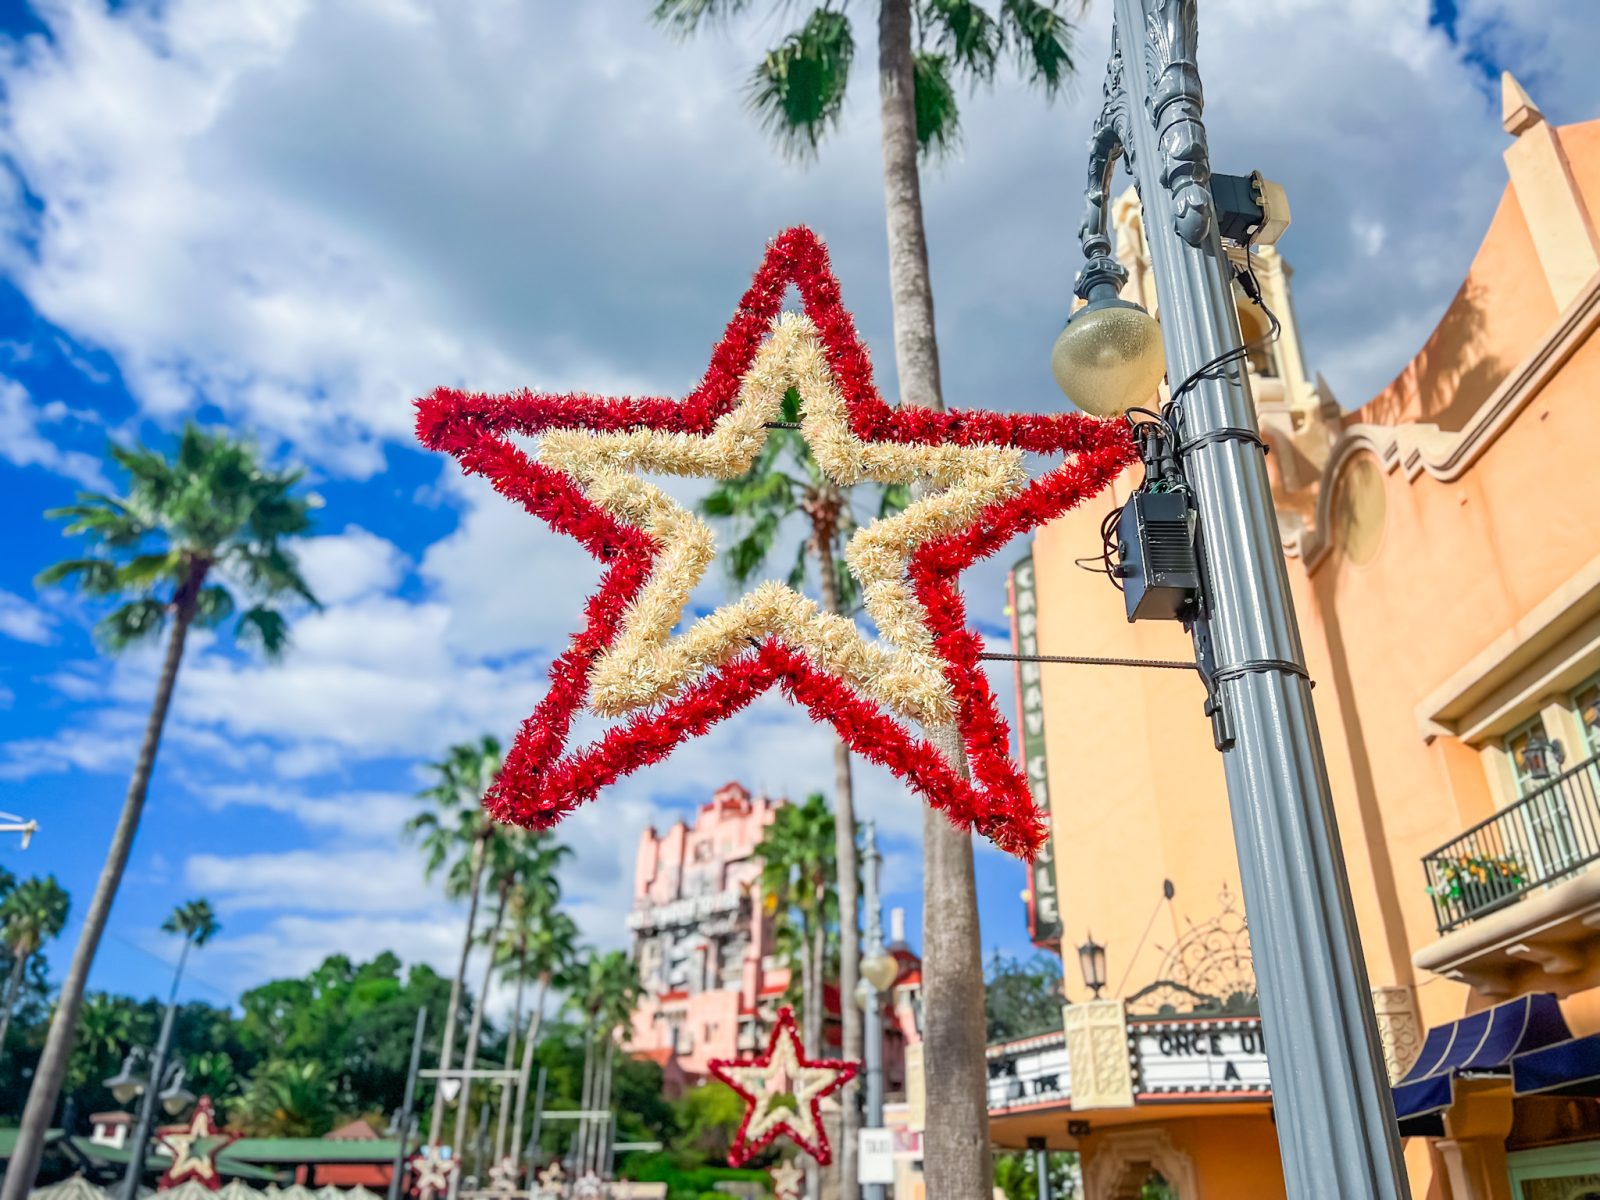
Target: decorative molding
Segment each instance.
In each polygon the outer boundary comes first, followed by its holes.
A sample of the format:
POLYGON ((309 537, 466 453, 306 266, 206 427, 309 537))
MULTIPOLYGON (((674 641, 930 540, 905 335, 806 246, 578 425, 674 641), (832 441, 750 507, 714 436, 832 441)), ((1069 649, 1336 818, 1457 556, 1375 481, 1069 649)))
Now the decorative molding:
POLYGON ((1600 278, 1598 274, 1562 315, 1540 344, 1506 377, 1460 431, 1446 431, 1431 423, 1413 422, 1392 426, 1358 422, 1347 427, 1331 451, 1320 483, 1314 526, 1285 541, 1285 552, 1301 558, 1308 573, 1315 571, 1331 551, 1331 508, 1338 475, 1353 457, 1365 451, 1375 455, 1388 473, 1402 468, 1409 483, 1425 472, 1440 482, 1452 482, 1461 477, 1488 449, 1535 398, 1600 325, 1600 278))
POLYGON ((1156 129, 1162 160, 1160 179, 1175 201, 1174 229, 1192 248, 1201 246, 1212 229, 1212 199, 1209 189, 1210 170, 1206 135, 1202 119, 1203 93, 1196 59, 1198 38, 1197 0, 1144 0, 1146 19, 1144 58, 1149 90, 1149 116, 1156 129))
POLYGON ((1160 1171, 1171 1191, 1183 1200, 1199 1200, 1202 1195, 1198 1177, 1191 1157, 1176 1147, 1165 1130, 1156 1125, 1093 1134, 1083 1170, 1086 1197, 1090 1200, 1118 1200, 1140 1196, 1144 1178, 1128 1178, 1130 1172, 1140 1169, 1160 1171))
POLYGON ((1372 996, 1382 1052, 1391 1084, 1399 1080, 1414 1062, 1423 1042, 1424 1033, 1412 988, 1407 986, 1389 986, 1372 988, 1372 996))
POLYGON ((1064 1010, 1065 1037, 1072 1082, 1072 1105, 1074 1110, 1132 1107, 1134 1102, 1133 1076, 1127 1040, 1128 1035, 1124 1005, 1120 1000, 1108 999, 1069 1005, 1064 1010))

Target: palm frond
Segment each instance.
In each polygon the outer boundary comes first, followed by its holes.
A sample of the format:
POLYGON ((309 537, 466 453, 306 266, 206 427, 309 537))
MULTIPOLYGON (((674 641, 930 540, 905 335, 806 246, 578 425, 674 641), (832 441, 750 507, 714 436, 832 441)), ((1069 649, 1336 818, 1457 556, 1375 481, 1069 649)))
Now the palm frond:
POLYGON ((203 628, 215 628, 230 617, 235 612, 235 603, 233 597, 226 587, 218 585, 211 585, 201 589, 196 598, 196 605, 193 619, 195 624, 203 628))
POLYGON ((1072 26, 1060 11, 1056 0, 1002 0, 1001 19, 1005 39, 1014 50, 1019 70, 1027 82, 1041 86, 1048 97, 1055 98, 1075 70, 1072 58, 1072 26))
POLYGON ((159 600, 145 598, 131 601, 115 609, 96 624, 96 635, 108 650, 117 651, 148 641, 158 634, 164 625, 168 611, 168 605, 159 600))
POLYGON ((240 641, 257 643, 265 657, 272 659, 281 655, 288 642, 288 627, 285 618, 276 610, 263 605, 254 605, 241 614, 236 629, 236 636, 240 641))
POLYGON ((822 138, 840 120, 854 48, 849 19, 841 12, 824 7, 816 9, 802 26, 766 55, 753 74, 747 92, 749 105, 785 154, 795 159, 813 156, 822 138))
POLYGON ((689 37, 703 26, 728 20, 748 7, 749 0, 658 0, 651 11, 651 19, 664 27, 675 37, 689 37))
POLYGON ((1003 46, 1003 35, 999 24, 976 0, 923 0, 920 11, 924 28, 932 32, 935 46, 947 54, 954 67, 983 82, 991 81, 1003 46))
POLYGON ((781 522, 776 513, 762 511, 730 547, 726 559, 726 571, 732 582, 744 586, 764 567, 772 551, 781 522))
POLYGON ((85 558, 62 561, 46 568, 35 576, 35 583, 40 587, 51 586, 76 580, 77 587, 89 595, 114 595, 117 588, 117 566, 108 560, 95 558, 85 558))
POLYGON ((957 148, 960 138, 958 102, 951 77, 951 61, 946 55, 928 52, 917 52, 913 64, 914 96, 918 143, 923 153, 933 158, 942 157, 957 148))

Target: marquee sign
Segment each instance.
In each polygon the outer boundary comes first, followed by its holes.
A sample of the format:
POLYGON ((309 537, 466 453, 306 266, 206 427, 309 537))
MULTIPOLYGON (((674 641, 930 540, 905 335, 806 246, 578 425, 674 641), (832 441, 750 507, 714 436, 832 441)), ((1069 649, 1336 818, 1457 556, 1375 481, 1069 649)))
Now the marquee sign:
POLYGON ((1266 1093, 1270 1090, 1265 1041, 1259 1017, 1129 1022, 1129 1043, 1136 1073, 1135 1091, 1141 1095, 1181 1095, 1231 1093, 1266 1093))
MULTIPOLYGON (((1027 783, 1036 808, 1045 815, 1047 831, 1051 826, 1040 663, 1021 661, 1017 663, 1019 746, 1027 783)), ((1038 946, 1059 951, 1063 932, 1052 840, 1048 834, 1031 865, 1031 886, 1027 895, 1030 939, 1038 946)), ((1014 651, 1022 658, 1034 658, 1039 654, 1037 630, 1037 599, 1034 563, 1030 555, 1016 562, 1009 579, 1014 651)))

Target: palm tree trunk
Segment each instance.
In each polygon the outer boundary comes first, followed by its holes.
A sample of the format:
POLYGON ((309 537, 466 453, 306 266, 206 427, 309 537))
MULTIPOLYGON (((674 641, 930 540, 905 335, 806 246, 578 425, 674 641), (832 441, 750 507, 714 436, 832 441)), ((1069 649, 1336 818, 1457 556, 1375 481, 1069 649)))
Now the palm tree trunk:
MULTIPOLYGON (((521 1024, 525 990, 524 974, 526 963, 525 948, 519 951, 517 963, 517 976, 513 1017, 508 1026, 507 1045, 504 1062, 505 1068, 509 1070, 516 1059, 517 1039, 521 1024)), ((495 1159, 497 1163, 504 1158, 506 1151, 505 1145, 508 1119, 510 1115, 506 1085, 502 1084, 501 1101, 499 1109, 495 1145, 495 1159)))
MULTIPOLYGON (((475 1065, 489 989, 491 985, 494 965, 493 948, 497 942, 506 907, 506 887, 503 883, 499 890, 495 919, 489 941, 490 951, 484 969, 482 982, 470 1024, 462 1061, 463 1074, 461 1095, 456 1115, 454 1142, 458 1156, 464 1147, 472 1082, 470 1075, 475 1065)), ((454 1176, 454 1181, 460 1181, 461 1173, 459 1169, 454 1176)), ((455 1182, 452 1191, 460 1185, 455 1182)))
MULTIPOLYGON (((483 869, 485 861, 487 838, 481 835, 474 845, 470 877, 468 918, 456 971, 452 981, 447 1007, 440 1054, 440 1074, 435 1091, 428 1142, 429 1147, 439 1146, 443 1129, 446 1075, 452 1064, 457 1019, 475 927, 483 869)), ((422 1200, 430 1200, 431 1189, 425 1189, 422 1200)))
MULTIPOLYGON (((595 1023, 592 1019, 585 1033, 585 1051, 580 1110, 587 1114, 592 1108, 593 1092, 595 1038, 595 1023)), ((581 1175, 587 1141, 589 1117, 579 1117, 573 1148, 569 1153, 572 1163, 572 1171, 575 1178, 581 1175)))
MULTIPOLYGON (((923 929, 924 1031, 927 1091, 924 1172, 928 1194, 944 1200, 988 1200, 992 1193, 992 1165, 987 1129, 982 959, 971 839, 930 808, 924 812, 924 898, 923 929)), ((914 99, 911 0, 880 0, 879 45, 881 132, 895 351, 901 403, 943 409, 930 274, 920 192, 914 99)), ((965 756, 955 729, 929 731, 934 743, 965 772, 965 756)))
MULTIPOLYGON (((609 1112, 613 1091, 616 1047, 614 1032, 608 1032, 605 1038, 605 1049, 604 1064, 599 1081, 597 1109, 609 1112)), ((608 1115, 598 1123, 591 1153, 595 1173, 603 1177, 606 1169, 610 1146, 611 1119, 608 1115)))
MULTIPOLYGON (((834 743, 837 889, 840 913, 840 997, 843 1059, 860 1062, 863 1057, 863 1015, 853 1001, 859 973, 858 877, 856 832, 850 752, 843 739, 836 735, 834 743)), ((860 1193, 857 1160, 857 1133, 861 1088, 853 1081, 839 1096, 842 1108, 839 1161, 840 1200, 858 1200, 860 1193)), ((835 539, 831 530, 819 530, 817 538, 822 605, 827 613, 838 615, 841 608, 835 558, 835 539)))
POLYGON ((0 1055, 3 1055, 5 1041, 11 1021, 25 966, 28 956, 23 954, 17 954, 14 959, 12 969, 8 977, 3 1000, 3 1009, 0 1009, 0 1055))
MULTIPOLYGON (((803 1018, 801 1024, 802 1038, 809 1054, 820 1055, 822 1000, 822 986, 815 954, 815 926, 821 917, 802 908, 802 919, 798 957, 801 964, 801 989, 803 1008, 803 1018)), ((820 1196, 820 1167, 810 1155, 804 1155, 804 1164, 807 1197, 813 1200, 820 1196)))
POLYGON ((203 573, 186 582, 177 602, 158 685, 121 812, 97 885, 85 914, 84 926, 69 966, 31 1086, 12 1157, 5 1175, 0 1200, 25 1200, 32 1189, 76 1035, 78 1017, 83 1002, 87 978, 125 870, 142 813, 193 614, 194 597, 203 581, 203 573))
MULTIPOLYGON (((548 974, 541 974, 536 1006, 523 1047, 521 1070, 514 1123, 513 1143, 510 1150, 514 1162, 520 1161, 519 1157, 523 1145, 527 1092, 532 1076, 533 1059, 537 1041, 542 1025, 549 980, 548 974)), ((529 1166, 530 1172, 535 1164, 531 1160, 529 1166)))

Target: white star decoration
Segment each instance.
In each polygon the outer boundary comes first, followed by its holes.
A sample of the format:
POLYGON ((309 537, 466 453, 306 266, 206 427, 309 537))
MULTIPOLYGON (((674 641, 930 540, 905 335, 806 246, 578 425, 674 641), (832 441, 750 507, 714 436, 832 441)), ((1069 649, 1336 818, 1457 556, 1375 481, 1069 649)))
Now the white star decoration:
POLYGON ((491 1189, 499 1191, 513 1191, 516 1187, 518 1172, 517 1164, 513 1158, 506 1156, 493 1165, 490 1170, 491 1189))
POLYGON ((803 1173, 793 1160, 785 1160, 771 1171, 775 1200, 801 1200, 803 1183, 803 1173))
POLYGON ((411 1160, 414 1174, 414 1189, 420 1193, 440 1193, 448 1191, 450 1180, 456 1166, 455 1160, 445 1155, 443 1147, 429 1146, 411 1160))

